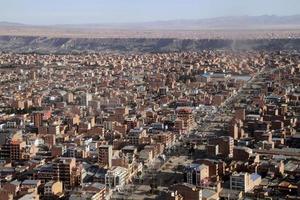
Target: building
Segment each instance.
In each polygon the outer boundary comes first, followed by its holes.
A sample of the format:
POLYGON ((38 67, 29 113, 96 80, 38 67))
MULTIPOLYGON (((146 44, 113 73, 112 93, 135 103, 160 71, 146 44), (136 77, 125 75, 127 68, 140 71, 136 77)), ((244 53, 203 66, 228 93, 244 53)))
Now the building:
POLYGON ((43 165, 34 169, 33 172, 33 179, 37 180, 41 180, 42 184, 44 184, 48 182, 53 180, 56 176, 57 178, 57 172, 53 170, 53 164, 47 164, 43 165))
POLYGON ((153 151, 149 149, 144 149, 140 151, 139 154, 139 161, 141 162, 150 163, 152 162, 154 157, 153 155, 153 151))
POLYGON ((105 185, 95 182, 97 183, 88 183, 84 185, 83 186, 80 191, 74 190, 76 191, 72 191, 70 195, 69 200, 105 200, 106 198, 106 192, 105 185))
POLYGON ((112 164, 112 154, 113 150, 112 149, 112 145, 101 145, 100 147, 99 145, 98 152, 98 162, 102 167, 106 167, 111 168, 112 164))
POLYGON ((233 190, 238 190, 242 191, 247 192, 251 190, 256 186, 258 186, 261 182, 261 176, 255 173, 250 174, 248 173, 235 173, 230 176, 230 189, 233 190))
POLYGON ((176 114, 178 119, 183 121, 183 126, 186 127, 187 131, 189 131, 193 128, 194 124, 194 120, 192 108, 188 107, 178 107, 176 110, 176 114))
POLYGON ((38 194, 34 192, 28 194, 26 194, 18 199, 21 200, 30 200, 28 199, 33 200, 39 200, 40 198, 39 199, 39 194, 38 194))
POLYGON ((245 109, 243 108, 239 108, 235 110, 235 116, 234 114, 235 119, 244 121, 246 118, 245 109))
POLYGON ((137 148, 134 146, 126 146, 121 149, 121 150, 124 156, 129 163, 132 163, 135 159, 136 154, 137 156, 137 148))
POLYGON ((11 141, 7 141, 7 143, 6 143, 1 146, 0 153, 0 159, 5 160, 22 160, 23 158, 23 154, 22 150, 25 148, 26 144, 26 142, 25 141, 13 140, 11 141))
POLYGON ((74 102, 74 97, 73 93, 70 92, 66 94, 66 102, 69 103, 69 104, 74 102))
POLYGON ((212 98, 212 105, 217 106, 221 106, 224 101, 224 96, 222 95, 214 95, 212 98))
POLYGON ((11 200, 15 199, 14 198, 13 193, 12 195, 9 191, 2 189, 0 189, 0 199, 11 200))
POLYGON ((32 121, 33 119, 34 126, 38 128, 38 127, 42 126, 43 118, 43 112, 39 111, 35 111, 34 113, 33 111, 32 121))
POLYGON ((206 180, 209 176, 209 166, 202 164, 192 164, 188 166, 186 166, 185 171, 185 178, 187 183, 198 186, 203 186, 201 185, 205 184, 206 180))
POLYGON ((175 142, 176 137, 175 136, 174 134, 170 132, 165 132, 167 133, 160 133, 156 135, 155 134, 153 138, 157 143, 161 143, 164 144, 166 148, 168 148, 172 146, 175 142))
POLYGON ((24 180, 21 184, 21 185, 20 189, 21 193, 33 192, 37 194, 38 192, 38 188, 40 187, 41 183, 41 181, 39 180, 32 180, 26 179, 28 180, 24 180))
POLYGON ((206 145, 206 153, 208 157, 216 157, 219 153, 219 145, 206 145))
POLYGON ((83 186, 82 191, 84 193, 89 193, 94 195, 92 197, 91 200, 105 200, 106 194, 106 189, 104 184, 98 183, 88 183, 83 186))
POLYGON ((133 128, 135 129, 131 129, 127 135, 127 138, 130 145, 138 145, 142 143, 142 138, 147 136, 146 132, 147 131, 142 128, 133 128))
POLYGON ((202 198, 202 190, 195 186, 191 184, 185 183, 181 183, 179 184, 175 184, 172 188, 173 191, 178 194, 181 195, 184 200, 201 200, 202 198))
POLYGON ((92 94, 86 93, 82 96, 82 105, 84 106, 88 106, 89 105, 89 101, 93 100, 92 99, 92 94))
POLYGON ((233 148, 233 159, 235 160, 244 161, 248 161, 249 157, 253 155, 253 151, 252 149, 247 147, 242 147, 238 146, 233 148))
POLYGON ((75 184, 75 182, 73 174, 72 175, 73 170, 76 166, 76 159, 74 158, 70 158, 60 157, 62 158, 58 158, 53 161, 53 180, 61 181, 63 184, 64 189, 73 187, 75 184))
POLYGON ((44 186, 44 196, 49 197, 51 197, 56 198, 54 197, 58 196, 63 193, 63 183, 60 181, 51 181, 47 182, 44 186))
POLYGON ((52 124, 54 125, 50 125, 48 128, 48 134, 59 135, 60 133, 60 126, 56 124, 52 124))
POLYGON ((219 155, 220 153, 222 157, 232 157, 233 155, 234 141, 232 137, 222 136, 223 137, 214 138, 209 140, 209 144, 214 145, 218 145, 218 149, 219 155))
POLYGON ((13 180, 15 181, 5 183, 1 185, 2 192, 1 190, 0 193, 0 199, 7 199, 9 198, 1 197, 1 193, 4 191, 5 191, 12 195, 12 196, 16 196, 20 189, 21 184, 22 183, 16 180, 13 180))
POLYGON ((125 185, 128 174, 127 169, 123 167, 115 166, 117 167, 112 167, 112 168, 108 170, 105 176, 105 184, 107 188, 110 188, 121 187, 125 185))
POLYGON ((229 133, 230 135, 234 140, 239 139, 238 130, 239 132, 238 128, 238 125, 235 121, 234 119, 229 125, 229 133))

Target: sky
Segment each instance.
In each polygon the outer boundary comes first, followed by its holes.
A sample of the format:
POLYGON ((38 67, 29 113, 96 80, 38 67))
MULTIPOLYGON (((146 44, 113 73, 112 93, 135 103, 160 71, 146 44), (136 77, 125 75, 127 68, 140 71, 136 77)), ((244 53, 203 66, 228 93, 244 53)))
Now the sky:
POLYGON ((115 23, 124 23, 171 20, 178 19, 196 19, 211 18, 225 16, 236 16, 247 15, 251 16, 268 15, 278 15, 283 16, 300 14, 300 0, 0 0, 0 21, 13 22, 38 25, 71 24, 115 23))

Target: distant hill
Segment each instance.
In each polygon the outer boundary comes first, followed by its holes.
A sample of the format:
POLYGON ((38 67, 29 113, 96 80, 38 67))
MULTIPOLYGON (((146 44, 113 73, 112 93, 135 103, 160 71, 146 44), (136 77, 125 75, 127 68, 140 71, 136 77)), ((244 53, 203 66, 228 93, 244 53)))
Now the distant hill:
POLYGON ((16 26, 29 27, 58 28, 85 28, 125 29, 157 29, 164 30, 168 29, 189 30, 214 29, 272 29, 276 28, 291 29, 300 28, 300 15, 287 16, 265 15, 260 16, 232 16, 222 17, 203 19, 192 19, 161 21, 146 22, 130 23, 109 23, 87 24, 66 24, 41 26, 27 25, 18 23, 4 22, 0 22, 0 28, 9 26, 10 27, 16 26))
MULTIPOLYGON (((247 28, 271 28, 275 27, 278 28, 283 27, 288 27, 292 28, 295 26, 300 26, 300 15, 290 16, 273 16, 266 15, 262 16, 251 16, 229 17, 225 17, 215 18, 203 20, 195 20, 194 22, 190 22, 191 27, 194 24, 194 25, 199 27, 204 26, 202 27, 219 28, 242 28, 240 29, 247 28)), ((186 23, 189 24, 189 22, 186 23)))
POLYGON ((300 28, 300 15, 288 16, 264 15, 262 16, 233 16, 213 18, 208 19, 190 20, 173 20, 167 21, 147 22, 143 23, 123 24, 123 27, 133 27, 149 29, 186 29, 190 30, 207 29, 267 29, 272 28, 270 29, 277 28, 300 28))
POLYGON ((0 27, 3 27, 7 26, 11 27, 16 26, 27 26, 25 24, 17 23, 2 21, 0 21, 0 27))

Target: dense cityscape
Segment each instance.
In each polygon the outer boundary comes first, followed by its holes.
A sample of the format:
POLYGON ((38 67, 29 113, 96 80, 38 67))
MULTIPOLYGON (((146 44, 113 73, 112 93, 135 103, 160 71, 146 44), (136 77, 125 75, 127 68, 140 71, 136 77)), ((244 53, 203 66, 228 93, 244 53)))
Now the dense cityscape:
POLYGON ((246 51, 238 52, 221 50, 215 51, 172 53, 125 54, 108 54, 102 53, 73 55, 1 53, 0 57, 1 69, 1 113, 0 117, 1 145, 0 152, 1 166, 0 170, 1 182, 0 199, 171 199, 252 199, 281 198, 296 199, 300 194, 299 104, 300 96, 300 74, 299 53, 246 51))

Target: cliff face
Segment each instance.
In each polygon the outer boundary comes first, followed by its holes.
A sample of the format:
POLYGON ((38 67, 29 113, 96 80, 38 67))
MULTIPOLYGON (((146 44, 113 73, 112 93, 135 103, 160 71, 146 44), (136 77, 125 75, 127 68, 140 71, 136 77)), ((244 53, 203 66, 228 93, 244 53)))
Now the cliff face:
POLYGON ((223 40, 219 39, 205 40, 203 39, 199 40, 167 39, 153 39, 149 38, 143 39, 136 39, 130 38, 126 39, 106 38, 56 38, 32 36, 0 36, 0 51, 24 53, 32 52, 41 53, 69 53, 92 52, 118 52, 122 53, 131 52, 163 52, 186 51, 196 51, 218 49, 245 50, 264 50, 268 51, 277 50, 296 50, 300 51, 300 39, 278 39, 244 40, 223 40))

